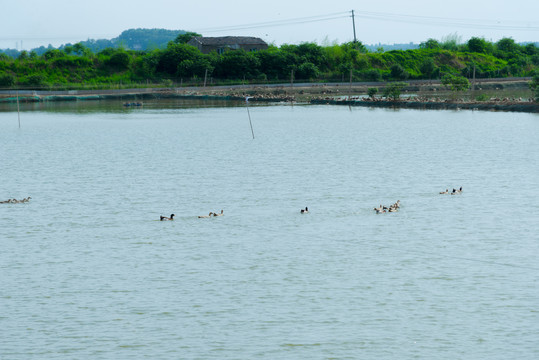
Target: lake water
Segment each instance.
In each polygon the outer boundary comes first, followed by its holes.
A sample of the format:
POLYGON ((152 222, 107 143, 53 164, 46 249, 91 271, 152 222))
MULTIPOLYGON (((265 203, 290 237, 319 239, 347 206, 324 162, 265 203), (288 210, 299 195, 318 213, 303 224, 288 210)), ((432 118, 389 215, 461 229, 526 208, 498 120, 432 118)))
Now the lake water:
POLYGON ((0 359, 352 359, 539 359, 539 140, 539 115, 495 112, 397 110, 280 104, 249 107, 255 138, 251 134, 247 109, 240 104, 216 102, 201 104, 162 101, 145 104, 144 108, 124 109, 119 102, 33 104, 22 107, 20 130, 15 105, 3 105, 0 114, 0 199, 33 197, 26 204, 0 204, 0 359), (398 213, 375 214, 372 208, 401 200, 398 213), (462 195, 439 195, 440 191, 463 186, 462 195), (202 219, 196 216, 223 209, 225 216, 202 219), (177 214, 174 221, 160 222, 159 215, 177 214), (307 205, 309 214, 299 214, 307 205))

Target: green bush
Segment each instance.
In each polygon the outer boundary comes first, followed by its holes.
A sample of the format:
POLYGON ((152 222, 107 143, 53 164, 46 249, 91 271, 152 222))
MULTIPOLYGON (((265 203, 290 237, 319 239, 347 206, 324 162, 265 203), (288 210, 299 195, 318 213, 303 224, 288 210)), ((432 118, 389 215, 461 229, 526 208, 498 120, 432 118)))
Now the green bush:
POLYGON ((384 90, 383 96, 387 98, 390 98, 394 100, 398 100, 402 91, 403 88, 409 84, 402 82, 392 82, 387 85, 384 90))
POLYGON ((477 102, 478 101, 488 101, 490 98, 491 97, 486 94, 481 94, 479 95, 475 98, 477 102))
POLYGON ((375 96, 378 92, 378 88, 368 88, 368 89, 367 93, 369 97, 374 98, 375 96))
POLYGON ((466 78, 462 76, 447 74, 442 77, 442 84, 453 91, 463 91, 469 89, 470 85, 470 83, 467 78, 466 78))
POLYGON ((116 86, 133 82, 158 83, 164 78, 179 82, 181 78, 203 77, 207 69, 214 79, 225 80, 232 84, 244 81, 289 81, 293 70, 295 80, 344 81, 352 71, 353 80, 370 81, 416 79, 439 79, 441 74, 461 75, 470 79, 474 73, 476 78, 516 76, 528 76, 539 69, 539 51, 535 44, 520 45, 507 38, 495 44, 480 38, 472 38, 465 44, 460 43, 456 34, 441 41, 430 39, 414 50, 368 53, 362 44, 351 43, 322 46, 312 43, 296 45, 269 46, 267 50, 248 52, 241 50, 230 50, 222 54, 203 54, 195 47, 182 43, 170 42, 165 50, 133 51, 109 47, 96 54, 80 43, 65 47, 63 51, 43 48, 42 56, 24 51, 8 56, 0 53, 0 74, 10 74, 14 77, 1 80, 8 86, 13 82, 31 86, 42 86, 46 84, 77 86, 116 86))
POLYGON ((361 73, 361 75, 362 79, 373 82, 380 81, 382 77, 381 72, 377 69, 371 69, 361 73))
POLYGON ((9 74, 3 74, 1 75, 0 76, 0 87, 10 87, 14 85, 15 83, 15 78, 13 75, 9 74))
POLYGON ((45 80, 45 76, 41 74, 32 74, 22 79, 21 83, 24 85, 32 86, 36 86, 40 87, 45 85, 46 84, 45 80))

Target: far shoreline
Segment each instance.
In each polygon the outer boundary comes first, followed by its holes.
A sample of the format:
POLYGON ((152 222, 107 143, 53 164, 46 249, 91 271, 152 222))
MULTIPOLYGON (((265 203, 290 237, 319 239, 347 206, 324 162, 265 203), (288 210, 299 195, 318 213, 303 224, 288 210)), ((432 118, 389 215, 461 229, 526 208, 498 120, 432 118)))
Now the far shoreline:
POLYGON ((313 104, 395 108, 450 110, 479 110, 539 113, 539 103, 520 97, 494 96, 485 101, 479 101, 472 99, 478 94, 499 93, 502 89, 509 92, 525 93, 530 79, 524 78, 515 79, 482 79, 476 83, 475 91, 470 90, 460 94, 451 94, 437 81, 410 81, 399 100, 386 99, 381 97, 369 98, 365 94, 370 87, 383 88, 387 83, 329 83, 320 84, 314 83, 267 85, 246 85, 224 86, 123 89, 95 90, 73 90, 61 91, 39 90, 0 90, 0 103, 13 103, 18 101, 22 103, 39 102, 117 100, 127 105, 145 100, 166 99, 189 99, 235 101, 244 101, 248 97, 250 102, 270 102, 274 103, 285 102, 313 104))

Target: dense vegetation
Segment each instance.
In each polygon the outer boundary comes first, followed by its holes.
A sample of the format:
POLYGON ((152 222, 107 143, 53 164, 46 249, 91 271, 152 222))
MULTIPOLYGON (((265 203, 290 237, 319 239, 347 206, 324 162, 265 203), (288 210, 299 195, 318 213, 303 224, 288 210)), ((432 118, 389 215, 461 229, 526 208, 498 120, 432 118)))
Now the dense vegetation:
POLYGON ((270 46, 268 50, 255 52, 233 50, 220 54, 203 54, 185 42, 189 37, 183 31, 163 49, 139 51, 111 47, 95 52, 83 43, 65 46, 61 49, 50 49, 39 55, 35 52, 23 52, 15 59, 0 53, 0 88, 97 88, 127 86, 146 86, 152 84, 202 83, 206 77, 214 83, 269 82, 289 82, 292 76, 295 81, 348 81, 351 75, 354 81, 402 81, 410 79, 438 79, 457 76, 481 78, 534 76, 539 70, 539 50, 535 44, 519 45, 513 39, 505 38, 493 44, 481 38, 473 38, 461 45, 452 40, 441 42, 431 39, 421 44, 419 49, 370 52, 360 43, 350 43, 321 46, 314 43, 295 45, 270 46))

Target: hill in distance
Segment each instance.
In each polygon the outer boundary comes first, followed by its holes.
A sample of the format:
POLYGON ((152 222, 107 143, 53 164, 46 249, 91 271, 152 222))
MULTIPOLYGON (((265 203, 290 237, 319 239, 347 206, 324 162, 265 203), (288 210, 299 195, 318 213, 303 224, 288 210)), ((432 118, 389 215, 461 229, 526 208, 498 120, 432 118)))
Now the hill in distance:
MULTIPOLYGON (((164 49, 170 41, 174 40, 179 35, 187 32, 183 30, 151 29, 145 29, 140 28, 136 29, 131 29, 123 31, 118 37, 110 39, 89 39, 85 41, 80 41, 80 43, 94 52, 97 53, 107 48, 115 48, 122 47, 128 50, 145 50, 164 49)), ((37 55, 41 55, 47 51, 56 48, 51 45, 47 46, 40 46, 29 51, 35 51, 37 55)), ((22 52, 15 49, 5 49, 0 52, 15 58, 22 52)), ((74 45, 71 42, 57 47, 61 50, 68 46, 74 45)))

